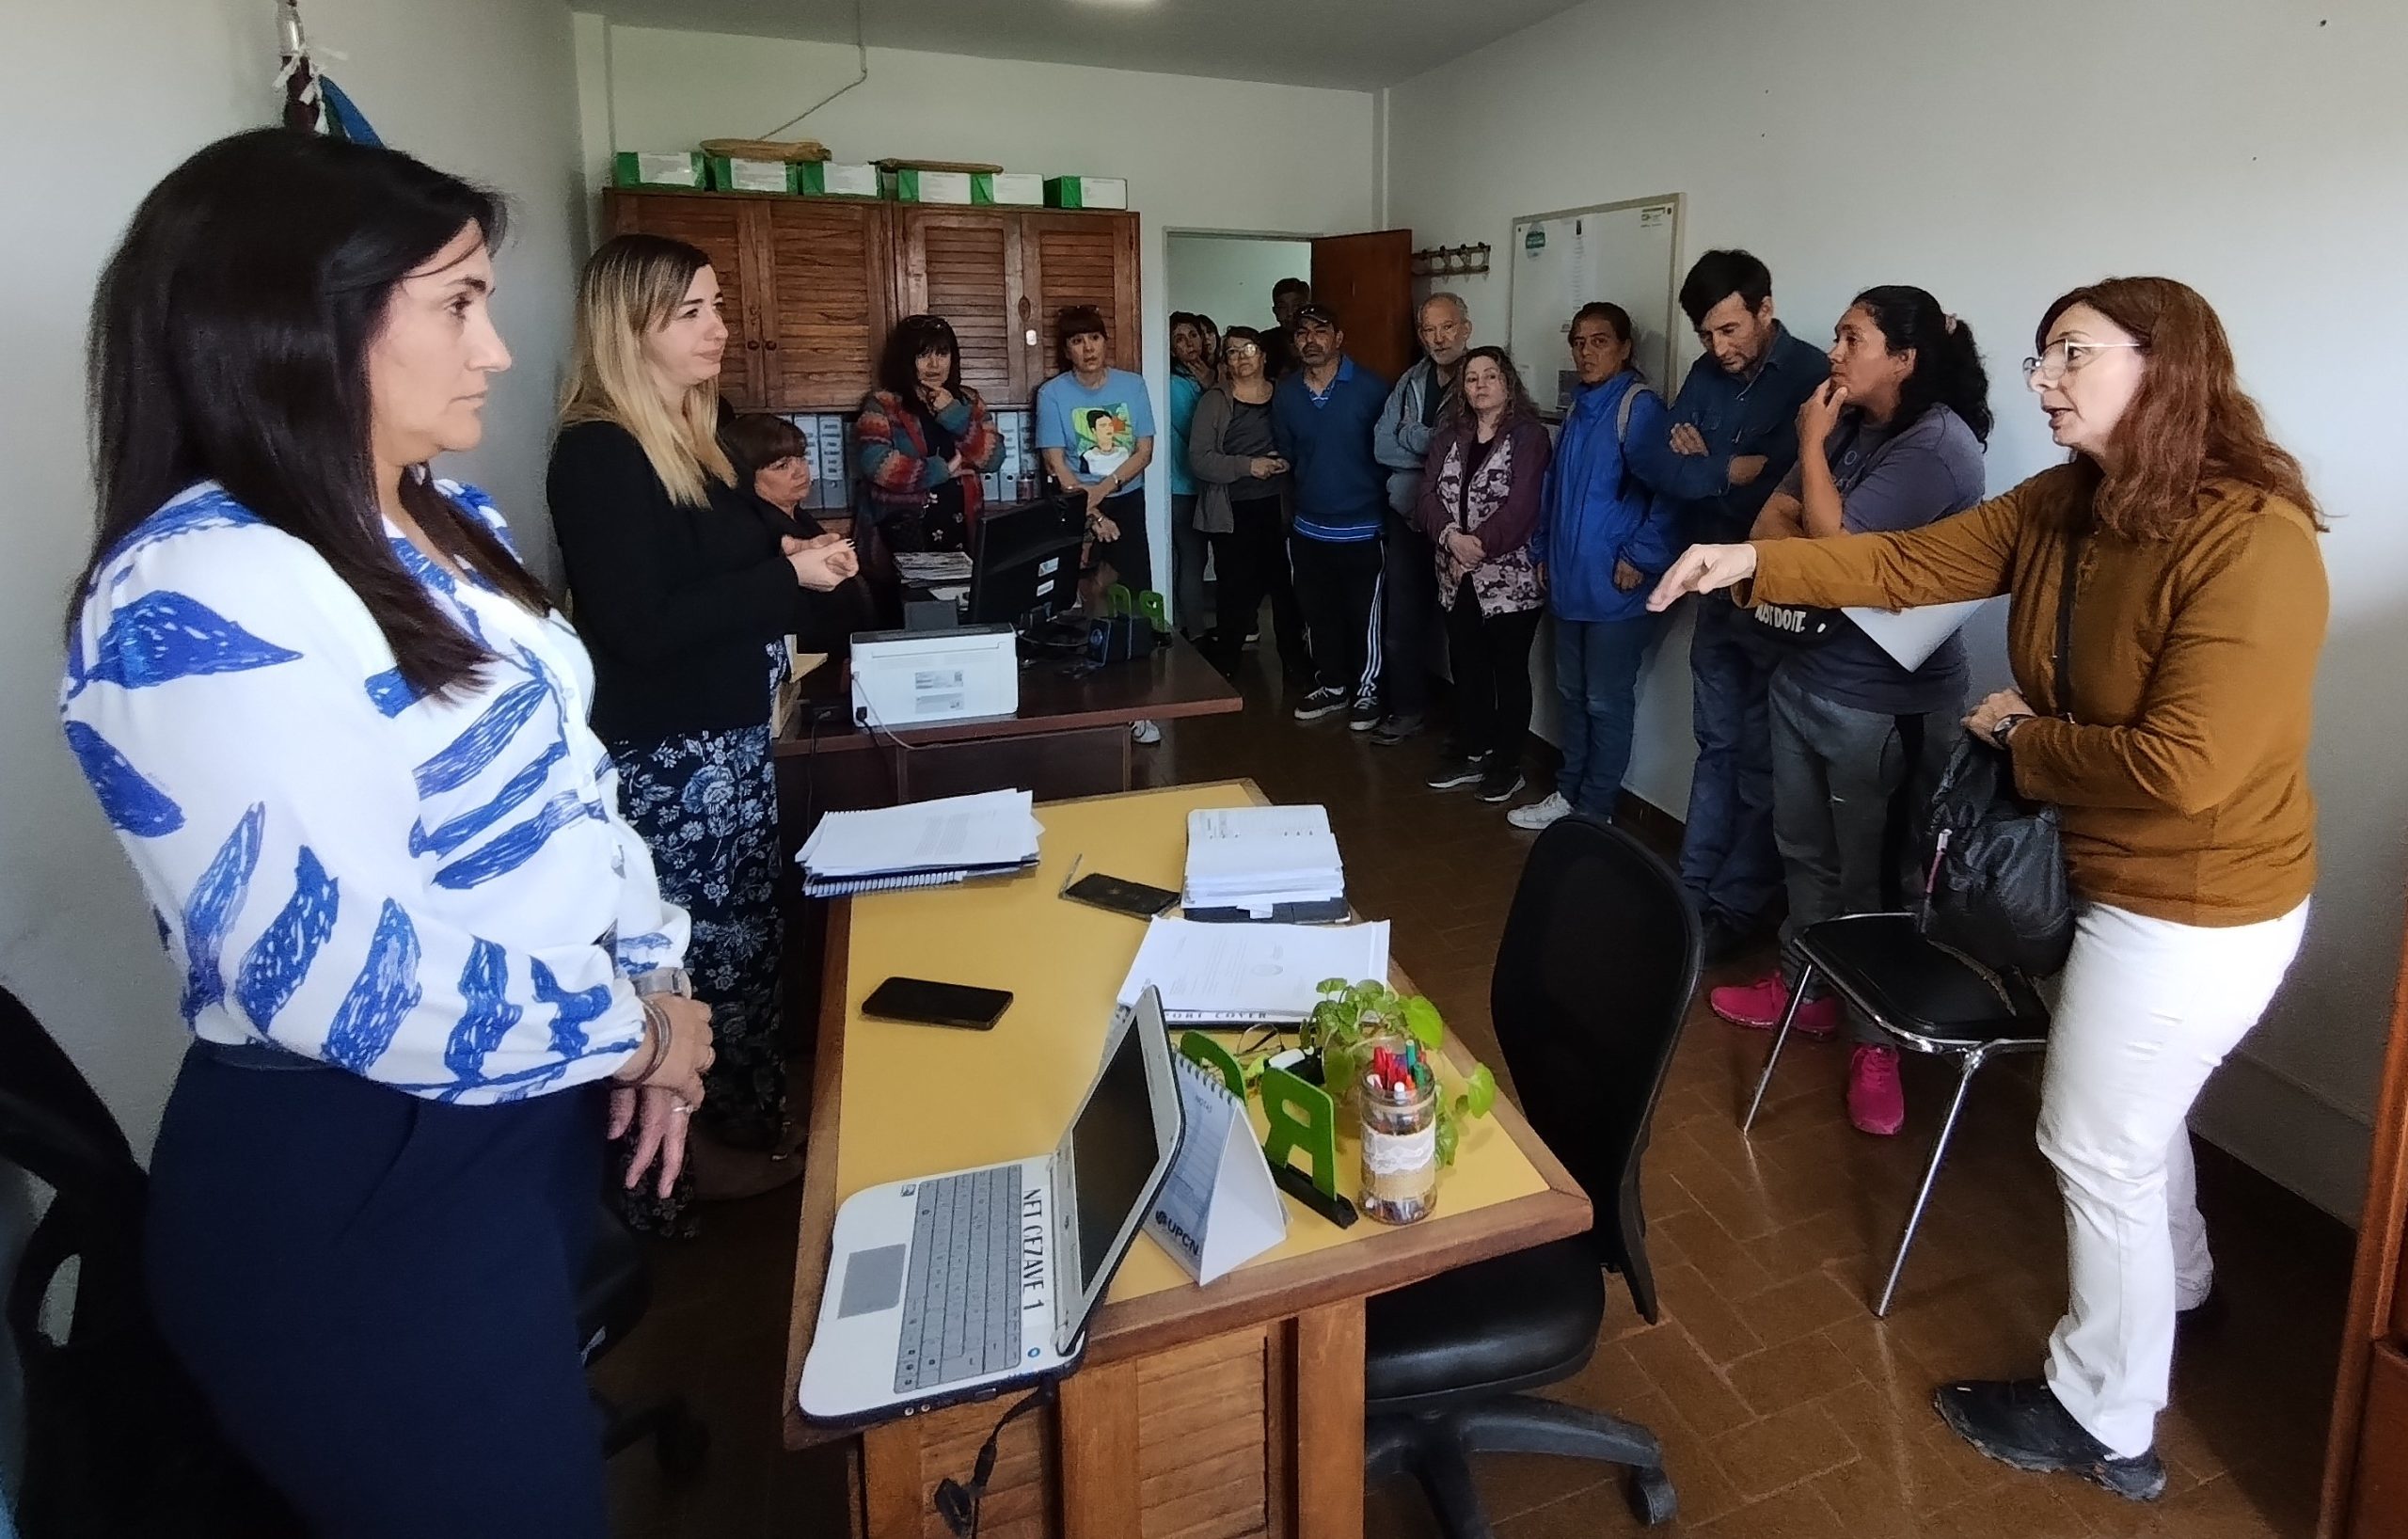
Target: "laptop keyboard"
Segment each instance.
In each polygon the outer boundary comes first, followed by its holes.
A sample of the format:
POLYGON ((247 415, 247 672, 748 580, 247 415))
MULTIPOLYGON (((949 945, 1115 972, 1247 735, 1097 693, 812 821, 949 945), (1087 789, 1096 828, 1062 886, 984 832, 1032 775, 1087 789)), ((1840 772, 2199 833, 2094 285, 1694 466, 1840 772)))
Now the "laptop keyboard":
POLYGON ((1009 1368, 1019 1363, 1022 1346, 1019 1273, 1021 1167, 1015 1165, 921 1182, 916 1185, 914 1226, 907 1267, 901 1332, 894 1388, 897 1393, 931 1388, 1009 1368))

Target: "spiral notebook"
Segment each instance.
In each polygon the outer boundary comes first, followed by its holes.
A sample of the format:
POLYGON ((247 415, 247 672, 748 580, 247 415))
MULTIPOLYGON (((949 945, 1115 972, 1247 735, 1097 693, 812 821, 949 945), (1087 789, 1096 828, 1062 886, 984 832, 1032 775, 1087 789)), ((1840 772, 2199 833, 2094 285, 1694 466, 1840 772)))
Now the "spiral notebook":
POLYGON ((1286 1212, 1242 1099, 1230 1091, 1217 1072, 1180 1053, 1172 1058, 1185 1123, 1177 1153, 1146 1224, 1156 1241, 1203 1285, 1278 1244, 1286 1235, 1286 1212))
POLYGON ((825 815, 795 858, 803 868, 805 896, 821 897, 953 884, 983 876, 1007 875, 1031 868, 1038 863, 1040 828, 1032 812, 1032 794, 1025 790, 1006 790, 859 811, 825 815))

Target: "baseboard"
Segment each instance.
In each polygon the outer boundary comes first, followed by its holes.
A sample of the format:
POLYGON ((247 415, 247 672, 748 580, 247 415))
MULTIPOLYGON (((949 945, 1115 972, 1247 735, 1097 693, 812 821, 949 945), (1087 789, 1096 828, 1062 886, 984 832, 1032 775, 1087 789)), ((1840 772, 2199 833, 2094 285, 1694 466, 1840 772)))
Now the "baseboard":
POLYGON ((2368 1121, 2244 1052, 2233 1055, 2210 1081, 2191 1115, 2194 1132, 2353 1229, 2360 1220, 2371 1133, 2368 1121))

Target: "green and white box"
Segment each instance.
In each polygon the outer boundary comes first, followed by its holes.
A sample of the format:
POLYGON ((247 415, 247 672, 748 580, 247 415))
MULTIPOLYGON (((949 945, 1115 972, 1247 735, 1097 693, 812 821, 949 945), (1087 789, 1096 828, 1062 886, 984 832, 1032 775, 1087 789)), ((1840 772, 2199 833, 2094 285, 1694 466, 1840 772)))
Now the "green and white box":
POLYGON ((882 196, 879 174, 875 164, 840 162, 803 162, 799 167, 800 173, 798 190, 808 196, 878 198, 882 196))
POLYGON ((1044 181, 1045 201, 1049 206, 1069 209, 1101 209, 1125 210, 1128 206, 1128 186, 1125 179, 1079 176, 1060 176, 1044 181))
POLYGON ((891 173, 892 197, 898 201, 936 204, 973 204, 973 173, 932 170, 905 167, 891 173))
POLYGON ((613 185, 620 187, 673 187, 698 190, 707 187, 705 158, 699 151, 658 152, 621 151, 613 155, 613 185))
POLYGON ((1011 206, 1043 206, 1045 202, 1045 184, 1043 177, 1038 174, 1000 172, 980 174, 974 178, 973 192, 974 201, 982 205, 1011 206))
POLYGON ((719 191, 789 194, 796 192, 796 167, 790 162, 724 157, 711 157, 708 162, 712 185, 719 191))

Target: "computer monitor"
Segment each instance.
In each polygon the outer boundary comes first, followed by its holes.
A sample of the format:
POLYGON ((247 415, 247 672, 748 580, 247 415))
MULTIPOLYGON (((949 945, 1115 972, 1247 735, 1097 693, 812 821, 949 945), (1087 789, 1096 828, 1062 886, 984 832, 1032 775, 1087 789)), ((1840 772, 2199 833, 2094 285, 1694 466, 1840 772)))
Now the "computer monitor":
POLYGON ((971 624, 1006 624, 1023 631, 1074 607, 1078 603, 1079 552, 1085 536, 1085 498, 1073 492, 1033 502, 985 510, 976 525, 967 621, 971 624))

